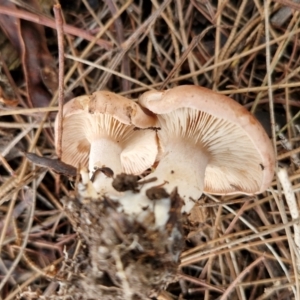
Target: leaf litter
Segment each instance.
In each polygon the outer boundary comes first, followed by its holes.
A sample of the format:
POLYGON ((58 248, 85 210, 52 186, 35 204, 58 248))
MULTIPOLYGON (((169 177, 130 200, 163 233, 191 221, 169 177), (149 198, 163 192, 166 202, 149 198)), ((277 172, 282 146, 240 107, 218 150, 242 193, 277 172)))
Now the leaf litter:
POLYGON ((300 299, 298 238, 293 235, 299 231, 299 130, 299 22, 297 1, 275 1, 262 4, 256 1, 183 1, 177 0, 153 1, 108 0, 95 5, 93 1, 78 1, 71 7, 64 1, 60 1, 64 20, 64 50, 65 54, 64 83, 65 95, 76 96, 102 89, 107 89, 134 99, 148 89, 170 88, 182 84, 199 84, 230 96, 250 110, 262 122, 273 141, 277 156, 277 170, 281 177, 280 182, 275 175, 271 188, 262 194, 249 197, 236 195, 219 197, 203 195, 187 220, 174 215, 172 226, 182 226, 177 252, 182 252, 179 262, 168 251, 171 245, 166 235, 150 232, 141 224, 134 224, 124 216, 118 215, 110 199, 95 202, 84 199, 76 192, 80 180, 72 168, 73 180, 57 159, 53 144, 50 112, 57 110, 55 99, 57 84, 58 57, 56 31, 42 26, 55 26, 55 20, 41 9, 50 5, 47 1, 30 1, 26 7, 19 1, 0 1, 1 35, 11 41, 19 56, 19 67, 6 55, 1 57, 1 80, 0 123, 0 147, 2 155, 0 165, 0 293, 1 299, 57 299, 67 296, 73 299, 117 299, 206 299, 294 299, 300 299), (107 235, 112 235, 115 245, 109 245, 107 235), (4 14, 6 6, 10 6, 10 17, 4 14), (29 161, 24 153, 35 152, 29 161), (100 260, 104 269, 98 271, 100 260), (293 199, 291 207, 286 200, 293 199), (13 23, 3 22, 9 18, 13 23), (15 144, 10 143, 16 137, 15 144))

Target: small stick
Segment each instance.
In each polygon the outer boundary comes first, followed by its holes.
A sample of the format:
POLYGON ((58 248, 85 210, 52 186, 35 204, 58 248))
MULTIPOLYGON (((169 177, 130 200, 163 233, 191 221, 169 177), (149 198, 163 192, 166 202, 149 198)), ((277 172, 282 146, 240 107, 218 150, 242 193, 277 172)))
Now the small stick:
POLYGON ((77 169, 76 168, 61 161, 57 159, 55 159, 39 156, 33 153, 27 152, 29 153, 24 153, 27 159, 28 159, 36 165, 51 169, 52 170, 56 173, 60 175, 64 175, 70 177, 76 177, 77 173, 77 169))
MULTIPOLYGON (((55 29, 56 29, 55 23, 53 19, 40 15, 38 16, 34 14, 24 10, 19 9, 15 9, 0 5, 0 14, 11 16, 39 24, 55 29)), ((94 42, 95 38, 95 37, 87 33, 86 31, 64 23, 63 27, 65 32, 71 35, 87 40, 91 42, 94 42)), ((111 43, 105 40, 101 39, 96 39, 95 43, 101 47, 107 50, 111 50, 113 47, 111 43)))
POLYGON ((242 278, 248 273, 249 273, 252 268, 253 268, 263 260, 264 260, 264 256, 262 256, 258 258, 243 270, 232 282, 225 291, 220 299, 220 300, 224 300, 227 299, 227 298, 232 291, 233 289, 242 278))
POLYGON ((209 283, 204 280, 202 280, 198 278, 193 277, 182 273, 179 273, 178 276, 183 279, 192 283, 205 287, 205 288, 216 292, 223 293, 225 292, 224 288, 216 286, 213 285, 209 283))
POLYGON ((207 32, 213 28, 215 28, 212 26, 207 27, 202 33, 198 35, 193 38, 190 44, 186 49, 182 55, 178 63, 174 65, 173 69, 170 71, 167 77, 164 81, 160 87, 160 90, 163 90, 170 81, 170 80, 178 69, 179 69, 188 57, 193 50, 199 43, 206 34, 207 32))
MULTIPOLYGON (((289 177, 286 169, 284 168, 280 168, 277 174, 283 189, 286 201, 288 205, 292 219, 295 220, 299 218, 299 213, 295 195, 293 191, 293 188, 289 179, 289 177)), ((296 247, 296 249, 298 253, 296 253, 296 262, 298 273, 300 273, 300 225, 297 223, 293 225, 294 231, 294 239, 296 247)))
MULTIPOLYGON (((57 33, 58 45, 59 63, 58 94, 58 107, 59 107, 57 116, 58 120, 57 141, 56 147, 58 159, 61 159, 62 153, 62 136, 63 128, 62 124, 63 120, 63 114, 64 92, 64 43, 63 20, 61 8, 60 3, 58 3, 53 6, 53 8, 55 19, 57 33)), ((57 175, 55 179, 56 192, 57 196, 59 193, 59 189, 60 175, 57 175)))
POLYGON ((274 1, 284 5, 290 7, 288 8, 294 9, 298 11, 300 11, 300 4, 294 2, 289 0, 276 0, 274 1))
POLYGON ((59 75, 58 82, 59 80, 58 91, 58 116, 57 114, 58 120, 58 133, 57 142, 58 140, 57 149, 57 154, 59 159, 61 158, 62 152, 62 129, 63 131, 62 125, 63 113, 64 91, 64 41, 63 34, 64 36, 63 27, 63 20, 62 15, 61 8, 60 4, 55 4, 53 8, 56 24, 57 35, 58 43, 59 65, 59 72, 58 77, 59 75))
POLYGON ((1 152, 0 155, 0 163, 1 161, 5 169, 9 172, 11 176, 16 177, 16 175, 14 171, 10 166, 6 160, 4 156, 1 155, 1 152))
MULTIPOLYGON (((124 41, 124 25, 123 25, 121 17, 120 16, 114 20, 114 25, 115 27, 118 46, 122 44, 124 41)), ((122 67, 121 69, 123 74, 128 75, 126 76, 131 77, 130 66, 128 57, 128 53, 125 53, 122 62, 122 67)), ((115 1, 116 0, 105 0, 103 1, 107 4, 109 11, 110 11, 112 16, 116 15, 118 11, 115 1)), ((122 78, 122 91, 126 91, 130 90, 131 84, 131 82, 122 78)), ((87 2, 86 0, 83 1, 87 2)))

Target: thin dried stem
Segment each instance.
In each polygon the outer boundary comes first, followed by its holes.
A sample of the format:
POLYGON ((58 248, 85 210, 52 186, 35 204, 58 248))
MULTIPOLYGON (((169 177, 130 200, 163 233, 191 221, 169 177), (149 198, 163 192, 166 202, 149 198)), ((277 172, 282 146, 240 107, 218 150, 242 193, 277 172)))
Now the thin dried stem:
POLYGON ((220 300, 225 300, 230 294, 232 290, 239 281, 253 268, 258 264, 264 260, 265 258, 262 256, 258 258, 252 263, 244 270, 240 273, 238 277, 235 278, 235 279, 226 290, 221 297, 220 300))
POLYGON ((62 134, 63 128, 62 124, 63 120, 63 115, 64 93, 64 40, 63 23, 63 19, 60 5, 56 4, 53 8, 56 22, 58 45, 59 70, 58 77, 59 75, 58 81, 59 85, 58 86, 58 112, 57 116, 58 120, 57 143, 57 155, 60 159, 62 155, 62 134))

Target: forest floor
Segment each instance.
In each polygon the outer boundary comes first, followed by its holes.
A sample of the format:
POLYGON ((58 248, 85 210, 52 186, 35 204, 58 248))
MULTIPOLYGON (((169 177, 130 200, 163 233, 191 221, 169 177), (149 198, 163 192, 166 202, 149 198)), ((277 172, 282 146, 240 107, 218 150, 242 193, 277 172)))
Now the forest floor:
POLYGON ((0 1, 0 114, 0 299, 86 299, 70 295, 64 298, 51 297, 59 288, 60 275, 68 279, 68 272, 60 273, 69 258, 75 259, 82 242, 74 230, 74 216, 66 214, 64 203, 70 198, 77 183, 65 176, 57 176, 57 166, 30 160, 23 154, 28 151, 50 159, 57 159, 54 143, 54 116, 59 109, 58 99, 68 100, 84 94, 88 95, 99 90, 108 90, 134 100, 146 91, 154 89, 161 90, 185 84, 200 85, 231 97, 256 116, 265 128, 275 149, 276 159, 275 175, 271 186, 261 194, 250 196, 243 195, 225 196, 203 195, 189 216, 190 228, 185 228, 185 242, 175 280, 158 295, 156 299, 227 299, 250 300, 300 299, 300 231, 299 227, 300 183, 300 100, 300 22, 298 1, 258 1, 254 0, 226 1, 141 0, 68 1, 62 0, 53 14, 53 0, 32 1, 0 1), (57 93, 58 85, 63 86, 64 95, 57 93))

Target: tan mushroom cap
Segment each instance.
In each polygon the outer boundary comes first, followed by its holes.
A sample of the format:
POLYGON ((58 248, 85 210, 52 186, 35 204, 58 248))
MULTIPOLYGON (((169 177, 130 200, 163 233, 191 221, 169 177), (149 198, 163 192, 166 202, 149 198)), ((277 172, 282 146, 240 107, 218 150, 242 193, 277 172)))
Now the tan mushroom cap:
MULTIPOLYGON (((63 112, 63 117, 69 116, 75 114, 81 113, 84 111, 93 114, 95 113, 108 114, 123 123, 129 125, 131 124, 137 127, 142 128, 153 127, 156 121, 155 116, 150 114, 146 112, 135 102, 112 92, 106 91, 98 91, 90 95, 85 95, 77 97, 71 100, 64 105, 63 112)), ((57 130, 57 119, 55 125, 57 130)))
POLYGON ((261 193, 270 186, 274 173, 275 159, 273 147, 265 131, 257 119, 241 105, 230 98, 226 96, 202 87, 189 85, 183 85, 164 91, 150 91, 143 94, 138 101, 144 107, 157 114, 158 118, 158 126, 163 127, 158 133, 163 147, 175 137, 181 137, 189 141, 193 140, 194 145, 199 145, 201 151, 205 152, 208 158, 208 163, 205 170, 204 192, 216 194, 233 194, 241 192, 247 194, 261 193))
MULTIPOLYGON (((98 138, 103 138, 112 143, 116 144, 115 148, 122 148, 120 151, 126 150, 120 154, 124 172, 137 174, 142 172, 151 166, 155 160, 157 153, 157 143, 155 133, 148 130, 134 131, 135 127, 141 128, 145 128, 154 126, 156 119, 152 113, 146 114, 140 106, 133 101, 119 95, 106 91, 99 91, 89 95, 82 96, 72 99, 63 106, 63 114, 62 161, 77 167, 88 165, 91 146, 92 141, 98 138), (139 142, 144 140, 144 145, 139 142), (131 163, 133 159, 135 163, 131 163)), ((55 133, 58 129, 58 123, 56 118, 55 125, 55 133)), ((58 142, 56 133, 55 138, 55 146, 58 142)), ((111 150, 106 148, 107 156, 111 150)))

